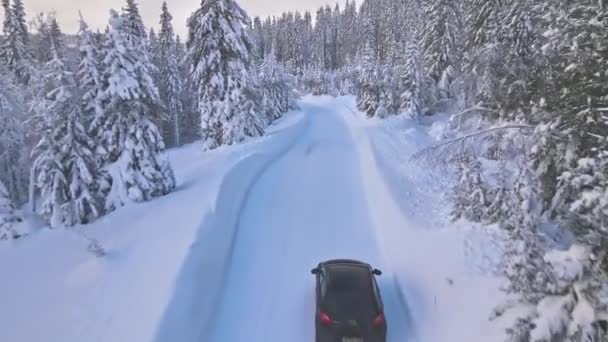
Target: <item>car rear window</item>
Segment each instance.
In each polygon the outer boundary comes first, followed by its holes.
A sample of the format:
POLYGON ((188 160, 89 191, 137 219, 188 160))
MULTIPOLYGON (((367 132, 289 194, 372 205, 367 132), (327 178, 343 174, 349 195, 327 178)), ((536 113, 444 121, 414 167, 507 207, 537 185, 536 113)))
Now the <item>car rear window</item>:
POLYGON ((323 300, 325 309, 337 319, 365 318, 370 315, 373 315, 377 310, 377 306, 374 299, 372 280, 369 270, 362 267, 352 266, 332 266, 328 268, 327 287, 324 300, 323 300))

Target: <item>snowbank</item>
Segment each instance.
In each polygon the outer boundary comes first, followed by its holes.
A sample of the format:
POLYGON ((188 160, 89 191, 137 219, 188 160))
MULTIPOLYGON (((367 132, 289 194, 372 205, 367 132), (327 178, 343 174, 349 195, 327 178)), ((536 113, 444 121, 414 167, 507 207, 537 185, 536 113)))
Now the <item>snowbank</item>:
POLYGON ((264 167, 288 148, 305 127, 302 113, 292 112, 274 126, 267 136, 239 145, 204 153, 198 143, 169 152, 178 180, 178 189, 172 194, 147 203, 129 205, 88 226, 67 230, 42 230, 24 239, 0 244, 0 272, 3 276, 0 282, 0 341, 30 342, 47 341, 77 342, 86 341, 147 341, 167 339, 184 341, 195 337, 177 334, 184 323, 202 327, 209 311, 190 301, 196 288, 207 293, 196 298, 210 303, 221 285, 223 268, 230 254, 228 248, 234 235, 239 206, 245 191, 264 167), (109 254, 103 258, 97 258, 87 250, 88 238, 97 239, 109 254), (213 256, 207 264, 197 264, 197 257, 205 254, 213 256), (186 314, 194 314, 186 321, 181 321, 186 314))
POLYGON ((413 153, 430 144, 439 124, 427 128, 411 121, 399 118, 380 121, 362 119, 361 115, 351 108, 356 108, 352 97, 338 99, 343 105, 343 116, 350 127, 359 151, 360 165, 371 217, 376 227, 378 243, 385 256, 387 274, 392 274, 401 291, 402 304, 411 314, 412 322, 402 322, 411 327, 415 340, 428 342, 437 341, 500 341, 503 331, 502 327, 489 322, 490 312, 505 297, 498 289, 499 280, 487 272, 495 261, 496 251, 487 252, 481 248, 485 245, 492 246, 493 240, 490 236, 450 223, 447 201, 441 196, 450 180, 445 174, 439 176, 430 170, 422 170, 408 160, 413 153))

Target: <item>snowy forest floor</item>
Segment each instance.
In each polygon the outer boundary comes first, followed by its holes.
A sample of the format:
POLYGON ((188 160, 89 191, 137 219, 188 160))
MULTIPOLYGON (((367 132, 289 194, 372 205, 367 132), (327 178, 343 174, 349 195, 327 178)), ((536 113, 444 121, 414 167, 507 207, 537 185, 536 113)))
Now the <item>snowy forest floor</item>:
POLYGON ((444 197, 451 181, 444 171, 421 168, 410 160, 411 155, 436 141, 448 119, 440 116, 431 122, 416 123, 402 118, 368 120, 354 110, 354 98, 306 97, 301 101, 301 110, 290 113, 272 127, 266 137, 204 153, 198 143, 169 152, 179 183, 177 192, 148 203, 130 205, 88 226, 65 230, 42 230, 22 240, 0 243, 0 272, 5 275, 0 284, 0 341, 113 341, 177 341, 236 342, 313 341, 314 283, 309 271, 320 260, 336 257, 360 258, 384 270, 380 280, 389 328, 389 341, 500 341, 505 327, 488 321, 492 309, 505 299, 499 290, 500 278, 494 274, 501 252, 500 239, 489 229, 449 221, 449 201, 444 197), (100 259, 89 253, 82 233, 99 241, 109 254, 100 259))

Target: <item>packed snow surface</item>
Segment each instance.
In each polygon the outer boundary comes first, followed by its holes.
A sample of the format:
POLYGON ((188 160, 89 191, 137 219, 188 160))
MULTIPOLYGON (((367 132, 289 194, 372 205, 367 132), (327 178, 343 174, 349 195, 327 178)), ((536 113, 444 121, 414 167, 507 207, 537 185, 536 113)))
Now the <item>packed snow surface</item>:
POLYGON ((500 341, 502 327, 487 320, 493 307, 502 301, 497 278, 492 273, 501 248, 491 233, 448 221, 449 207, 443 197, 450 178, 412 164, 408 157, 433 142, 442 130, 442 121, 419 123, 399 117, 382 121, 364 119, 354 108, 354 98, 307 97, 301 101, 301 110, 289 113, 264 137, 239 145, 204 153, 198 143, 169 153, 179 183, 177 192, 154 201, 125 207, 91 225, 70 230, 43 230, 22 240, 0 244, 0 341, 200 342, 310 342, 314 340, 314 278, 309 272, 318 262, 332 258, 356 258, 385 271, 378 279, 386 310, 389 342, 500 341), (109 254, 99 259, 88 251, 85 236, 97 239, 109 254))
MULTIPOLYGON (((314 279, 309 271, 320 261, 336 258, 351 258, 365 261, 383 270, 385 265, 369 212, 355 145, 349 128, 333 107, 306 104, 308 128, 288 154, 271 166, 254 185, 242 212, 237 236, 222 298, 205 341, 213 342, 236 341, 314 341, 314 279)), ((379 280, 389 324, 388 341, 405 341, 410 334, 408 313, 402 302, 392 274, 387 272, 379 280)))

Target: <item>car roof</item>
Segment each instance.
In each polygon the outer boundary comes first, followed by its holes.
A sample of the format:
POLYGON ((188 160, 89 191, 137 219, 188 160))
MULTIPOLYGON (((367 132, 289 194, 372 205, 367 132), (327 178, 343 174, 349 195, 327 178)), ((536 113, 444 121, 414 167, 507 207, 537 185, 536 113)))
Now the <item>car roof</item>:
POLYGON ((319 265, 320 267, 334 265, 351 265, 355 266, 355 265, 359 266, 363 266, 368 268, 372 267, 367 263, 352 259, 331 259, 333 260, 328 260, 320 263, 319 265))
POLYGON ((326 275, 328 279, 328 283, 335 288, 348 288, 354 282, 362 284, 370 285, 372 275, 369 268, 363 265, 353 264, 334 264, 326 266, 326 275))

